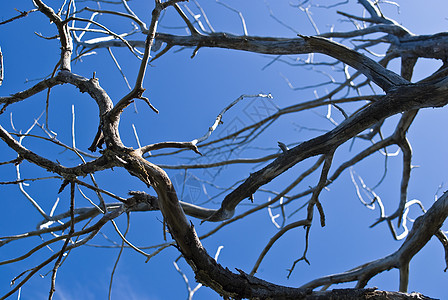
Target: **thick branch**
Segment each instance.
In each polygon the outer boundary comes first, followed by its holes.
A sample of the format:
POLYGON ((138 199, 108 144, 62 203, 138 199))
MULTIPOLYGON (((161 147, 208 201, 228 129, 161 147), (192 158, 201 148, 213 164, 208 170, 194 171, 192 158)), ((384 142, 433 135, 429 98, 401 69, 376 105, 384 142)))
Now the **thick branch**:
POLYGON ((267 183, 299 162, 310 157, 321 154, 325 154, 328 149, 334 149, 356 135, 385 118, 401 112, 424 107, 440 107, 448 104, 448 79, 444 79, 439 81, 430 83, 402 86, 392 91, 380 100, 372 104, 365 109, 347 119, 334 129, 327 133, 305 142, 289 150, 281 155, 271 163, 264 168, 252 174, 237 188, 225 197, 222 203, 221 207, 216 216, 212 216, 208 221, 214 221, 215 217, 220 220, 224 217, 232 217, 235 208, 243 199, 251 197, 259 187, 267 183))
POLYGON ((33 0, 34 3, 42 13, 46 15, 50 20, 52 22, 57 26, 59 38, 61 46, 60 69, 70 71, 71 69, 71 56, 73 47, 72 44, 72 40, 69 31, 67 23, 64 23, 59 15, 56 14, 53 9, 45 4, 40 0, 33 0))
MULTIPOLYGON (((409 83, 393 72, 388 70, 369 58, 341 44, 329 40, 322 37, 307 37, 291 39, 287 38, 254 37, 252 36, 237 36, 226 33, 214 33, 206 35, 177 36, 168 34, 158 33, 155 38, 170 45, 193 47, 209 47, 239 50, 257 53, 281 55, 320 53, 328 55, 345 63, 360 71, 366 76, 386 91, 396 85, 409 83)), ((122 46, 120 41, 107 41, 106 44, 101 44, 102 47, 122 46)), ((132 46, 143 46, 143 42, 135 41, 128 41, 132 46)), ((100 46, 91 44, 89 47, 100 46)))
POLYGON ((0 125, 0 138, 22 158, 27 160, 39 166, 48 171, 57 173, 62 176, 85 176, 92 173, 102 170, 108 169, 116 165, 111 161, 107 157, 103 156, 91 162, 74 167, 70 168, 63 166, 37 154, 31 151, 23 146, 17 141, 0 125))
MULTIPOLYGON (((261 299, 320 299, 334 295, 338 298, 358 293, 357 297, 368 296, 372 297, 376 294, 370 294, 373 290, 340 290, 321 292, 312 292, 312 290, 305 288, 293 288, 281 286, 270 283, 249 275, 238 269, 240 274, 235 274, 224 268, 208 255, 197 236, 193 226, 189 224, 178 201, 176 193, 170 180, 164 171, 155 165, 133 154, 129 156, 123 156, 129 163, 130 166, 135 166, 134 172, 140 172, 142 177, 148 176, 152 184, 158 195, 161 210, 170 233, 176 242, 186 261, 190 264, 196 275, 196 279, 200 282, 210 287, 221 295, 227 298, 231 297, 238 298, 261 299)), ((405 299, 412 299, 412 295, 393 293, 405 299)), ((388 299, 383 292, 377 294, 378 298, 370 298, 373 299, 388 299)), ((418 297, 424 297, 419 294, 418 297)))
MULTIPOLYGON (((439 230, 445 220, 448 216, 448 192, 445 192, 432 206, 424 215, 416 219, 411 231, 401 247, 394 253, 384 258, 365 264, 347 272, 339 274, 324 277, 312 281, 302 286, 304 288, 316 288, 320 286, 324 286, 330 284, 355 281, 359 281, 362 285, 357 284, 359 288, 365 286, 370 278, 384 271, 394 268, 405 268, 411 260, 439 230)), ((404 286, 404 282, 400 285, 404 286)))

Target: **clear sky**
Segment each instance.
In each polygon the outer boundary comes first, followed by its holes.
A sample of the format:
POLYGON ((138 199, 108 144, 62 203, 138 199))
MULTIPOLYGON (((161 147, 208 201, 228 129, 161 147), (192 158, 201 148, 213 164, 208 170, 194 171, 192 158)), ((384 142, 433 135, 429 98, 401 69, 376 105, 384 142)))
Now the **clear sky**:
MULTIPOLYGON (((134 132, 135 126, 141 145, 164 141, 188 141, 204 135, 220 111, 242 94, 272 93, 273 100, 244 99, 223 117, 224 124, 213 134, 218 137, 255 121, 276 109, 316 98, 314 89, 296 90, 289 88, 285 78, 295 87, 313 85, 329 79, 324 74, 289 65, 280 60, 270 65, 274 57, 221 49, 201 49, 192 60, 193 49, 175 48, 151 64, 144 83, 145 95, 160 112, 157 116, 142 101, 128 108, 123 115, 119 131, 126 146, 138 147, 134 132)), ((344 271, 394 252, 402 243, 393 239, 385 223, 369 229, 379 216, 378 210, 368 210, 358 201, 349 172, 345 172, 321 197, 328 225, 321 229, 316 222, 311 231, 308 258, 311 264, 300 262, 288 280, 286 271, 302 254, 304 246, 304 230, 298 228, 288 233, 275 244, 261 265, 257 275, 269 281, 290 286, 298 286, 318 277, 344 271)), ((47 37, 56 35, 55 27, 42 14, 35 12, 25 18, 0 26, 0 45, 3 55, 5 74, 0 97, 23 90, 51 73, 59 57, 59 41, 40 38, 37 34, 47 37)), ((409 189, 409 199, 419 199, 428 209, 436 196, 446 189, 448 160, 447 155, 446 108, 422 110, 408 134, 414 152, 412 178, 409 189)), ((117 268, 113 285, 112 299, 184 299, 188 297, 185 282, 172 263, 180 253, 172 246, 145 263, 145 257, 128 248, 124 251, 117 268)), ((120 249, 97 246, 114 246, 108 240, 121 241, 110 224, 89 245, 72 251, 58 272, 55 299, 107 299, 110 276, 120 249)), ((221 230, 215 235, 202 242, 212 257, 222 245, 218 262, 234 271, 236 267, 249 273, 263 247, 278 230, 271 222, 267 211, 263 210, 221 230)), ((48 123, 61 142, 72 144, 72 108, 75 116, 76 147, 87 152, 98 127, 98 108, 89 97, 68 86, 60 86, 51 90, 48 123)), ((289 5, 291 1, 245 1, 227 0, 227 4, 243 13, 248 34, 258 36, 295 37, 297 32, 306 35, 317 34, 305 13, 289 5), (275 17, 282 21, 284 26, 270 16, 270 9, 275 17)), ((322 108, 313 111, 290 115, 279 121, 261 136, 252 148, 229 154, 231 158, 255 157, 278 152, 277 141, 288 144, 301 142, 332 128, 332 124, 321 117, 328 112, 322 108)), ((256 165, 252 168, 239 166, 208 170, 195 170, 187 174, 187 185, 181 185, 186 175, 183 170, 168 170, 182 200, 217 208, 222 196, 208 203, 204 187, 210 195, 220 191, 205 182, 226 187, 264 166, 256 165)), ((392 4, 383 4, 384 13, 416 34, 432 34, 445 31, 448 25, 445 0, 428 0, 423 3, 415 1, 398 1, 400 8, 392 4)), ((429 296, 443 299, 446 294, 447 274, 443 272, 445 265, 443 248, 435 238, 411 262, 409 291, 417 291, 429 296)), ((0 237, 34 230, 42 218, 16 185, 0 185, 0 237)), ((129 90, 106 49, 98 49, 95 55, 87 56, 73 64, 73 72, 89 78, 94 74, 115 103, 129 90)), ((8 130, 26 131, 45 110, 46 93, 42 93, 8 108, 0 117, 0 124, 8 130)), ((163 243, 161 212, 132 213, 128 240, 142 247, 163 243)), ((57 194, 60 184, 58 179, 30 183, 25 189, 48 213, 59 196, 60 201, 55 214, 67 211, 69 204, 69 190, 57 194)), ((356 0, 346 5, 329 9, 310 7, 320 34, 332 30, 353 30, 352 25, 336 13, 336 9, 362 16, 363 10, 356 0)), ((237 14, 214 1, 197 0, 204 9, 215 31, 241 35, 244 29, 237 14)), ((394 211, 398 203, 401 168, 401 154, 388 160, 388 175, 377 191, 390 213, 394 211)), ((116 169, 112 172, 96 174, 98 183, 123 198, 131 190, 144 190, 146 186, 122 170, 116 169)), ((0 266, 0 296, 9 291, 9 283, 15 276, 39 263, 50 255, 52 250, 45 248, 23 261, 13 264, 0 266)), ((74 154, 29 137, 22 143, 39 154, 70 166, 81 163, 74 154)), ((47 268, 31 279, 21 292, 21 299, 39 299, 48 297, 51 269, 47 268)), ((378 154, 355 167, 354 171, 373 187, 381 178, 384 168, 384 159, 378 154)), ((140 62, 125 49, 112 50, 132 86, 140 62)), ((0 261, 20 255, 41 241, 38 237, 28 240, 14 242, 0 248, 0 261)), ((158 31, 187 35, 181 20, 171 8, 162 19, 158 31)), ((391 270, 372 279, 368 286, 388 290, 398 290, 398 270, 391 270)), ((16 15, 15 9, 25 11, 33 8, 32 1, 0 1, 0 22, 16 15)), ((273 189, 283 188, 316 160, 309 159, 263 188, 273 189)), ((153 1, 131 0, 129 4, 144 22, 149 23, 153 1)), ((367 146, 367 142, 357 141, 351 146, 346 144, 336 153, 335 162, 341 162, 367 146)), ((132 30, 130 23, 112 20, 110 16, 98 16, 98 20, 120 33, 132 30)), ((441 63, 425 60, 419 61, 414 81, 427 76, 441 63)), ((155 163, 170 165, 189 162, 193 155, 181 154, 171 158, 164 157, 154 158, 155 163)), ((25 162, 20 168, 22 179, 48 175, 25 162)), ((0 181, 16 180, 16 168, 12 165, 0 165, 0 181)), ((193 299, 219 299, 218 294, 202 286, 193 299)), ((178 265, 185 273, 192 288, 196 286, 191 268, 180 258, 178 265)), ((0 142, 0 162, 15 159, 15 154, 0 142)), ((199 225, 199 221, 192 219, 200 236, 214 228, 216 224, 199 225)), ((315 185, 318 179, 317 175, 304 182, 296 191, 315 185)), ((269 193, 258 192, 254 203, 262 203, 268 201, 269 193)), ((78 207, 90 206, 86 200, 78 193, 76 200, 78 207)), ((302 211, 288 218, 287 223, 302 219, 306 212, 302 211)), ((127 217, 121 216, 116 222, 124 232, 127 217)), ((244 200, 236 213, 242 213, 251 204, 244 200)), ((205 156, 194 162, 207 164, 212 158, 205 156)), ((45 1, 56 9, 62 1, 45 1)), ((291 207, 299 208, 307 199, 300 199, 291 207)), ((43 131, 37 126, 30 133, 44 135, 43 131)), ((196 14, 200 13, 192 1, 188 6, 196 14)), ((391 129, 398 118, 393 118, 385 127, 391 129)), ((420 214, 416 208, 409 214, 415 217, 420 214)), ((317 88, 316 93, 321 96, 326 90, 317 88)), ((396 71, 399 64, 395 62, 391 67, 396 71)), ((344 80, 338 72, 336 81, 344 80)), ((45 124, 44 114, 38 124, 45 124)), ((88 5, 94 7, 94 1, 87 1, 88 5)), ((133 38, 145 38, 137 33, 133 38)), ((353 287, 349 284, 334 287, 353 287)), ((99 35, 87 34, 91 39, 99 35)), ((316 4, 329 1, 312 1, 316 4)), ((94 199, 94 194, 84 191, 94 199)))

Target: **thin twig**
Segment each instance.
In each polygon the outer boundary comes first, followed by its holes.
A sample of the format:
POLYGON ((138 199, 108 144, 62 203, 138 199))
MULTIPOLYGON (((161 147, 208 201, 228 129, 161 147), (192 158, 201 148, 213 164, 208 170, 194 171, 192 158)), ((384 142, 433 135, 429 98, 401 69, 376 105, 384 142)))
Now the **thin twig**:
POLYGON ((74 226, 75 226, 74 217, 74 209, 75 203, 74 205, 75 191, 75 183, 71 182, 70 193, 70 230, 65 240, 64 244, 56 261, 55 262, 52 272, 51 283, 50 291, 49 296, 49 300, 51 300, 53 297, 55 291, 56 277, 57 271, 60 266, 61 261, 67 248, 67 246, 69 242, 75 231, 74 226))

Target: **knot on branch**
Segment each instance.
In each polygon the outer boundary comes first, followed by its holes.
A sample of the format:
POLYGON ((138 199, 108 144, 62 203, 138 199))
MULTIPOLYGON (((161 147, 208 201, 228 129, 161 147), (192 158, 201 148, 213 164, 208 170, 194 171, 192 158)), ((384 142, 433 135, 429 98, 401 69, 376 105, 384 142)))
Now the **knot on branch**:
POLYGON ((97 75, 94 73, 92 78, 89 79, 89 81, 93 84, 98 85, 99 83, 99 79, 95 77, 97 75))
POLYGON ((129 194, 132 197, 127 198, 125 203, 125 207, 127 211, 150 211, 159 210, 158 198, 141 191, 130 191, 129 194))
POLYGON ((138 88, 135 92, 135 98, 139 98, 140 99, 145 91, 147 89, 143 88, 138 88))

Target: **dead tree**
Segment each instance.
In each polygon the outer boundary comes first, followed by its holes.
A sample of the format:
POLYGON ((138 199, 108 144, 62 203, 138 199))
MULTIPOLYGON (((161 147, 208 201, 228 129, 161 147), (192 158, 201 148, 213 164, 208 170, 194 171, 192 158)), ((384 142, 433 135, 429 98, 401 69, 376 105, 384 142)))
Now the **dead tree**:
MULTIPOLYGON (((377 1, 359 0, 357 5, 365 11, 363 17, 343 12, 348 1, 326 6, 326 10, 342 9, 338 13, 353 29, 306 35, 299 33, 290 38, 252 36, 248 33, 243 13, 217 0, 216 5, 238 14, 243 30, 242 36, 215 31, 203 7, 196 1, 186 4, 184 0, 154 1, 150 11, 135 12, 132 8, 136 1, 62 1, 61 7, 51 7, 48 1, 33 0, 34 7, 2 22, 1 26, 10 26, 38 14, 50 21, 55 35, 40 37, 57 43, 60 50, 53 71, 26 89, 0 98, 1 114, 0 138, 9 150, 2 155, 0 166, 4 171, 16 168, 16 178, 2 181, 2 185, 16 185, 43 219, 35 230, 0 237, 0 247, 12 247, 21 240, 43 237, 37 244, 11 258, 2 258, 0 265, 13 264, 24 260, 48 246, 60 247, 39 264, 12 278, 13 286, 1 295, 3 300, 17 292, 32 277, 52 264, 49 298, 54 296, 58 268, 76 248, 90 243, 107 224, 112 224, 121 238, 119 249, 131 248, 148 259, 173 245, 194 271, 196 280, 227 299, 430 299, 418 293, 408 294, 409 263, 434 235, 448 254, 448 240, 441 228, 448 215, 448 194, 444 193, 426 211, 420 201, 408 199, 408 190, 412 166, 412 149, 407 134, 420 109, 442 107, 448 104, 447 33, 418 36, 383 14, 377 1), (119 135, 119 124, 124 113, 134 101, 141 100, 155 113, 160 112, 145 93, 145 86, 152 81, 150 63, 164 59, 177 50, 193 49, 192 58, 206 48, 233 50, 268 56, 268 65, 286 63, 315 72, 334 71, 329 81, 319 82, 309 88, 324 91, 324 95, 282 107, 277 106, 274 112, 227 134, 215 136, 225 114, 240 102, 255 98, 270 104, 272 95, 268 93, 244 94, 231 103, 221 103, 222 110, 202 136, 186 141, 165 141, 142 145, 133 126, 138 147, 132 149, 119 135), (294 228, 305 228, 303 256, 295 261, 289 271, 288 278, 299 261, 307 261, 310 231, 313 226, 327 226, 325 204, 321 200, 322 191, 330 186, 344 173, 349 171, 360 194, 365 192, 371 200, 360 198, 366 207, 379 206, 380 217, 374 225, 386 223, 395 239, 404 239, 398 249, 391 254, 342 273, 314 279, 299 287, 286 287, 254 277, 266 255, 276 242, 294 228), (261 210, 268 210, 278 230, 269 240, 250 271, 233 272, 219 264, 203 247, 202 240, 261 210), (73 87, 96 103, 99 113, 89 148, 78 147, 74 131, 74 110, 72 124, 72 141, 59 140, 49 123, 52 94, 64 85, 73 87), (292 114, 325 107, 335 110, 342 120, 336 123, 328 113, 326 118, 334 123, 333 128, 303 141, 278 142, 278 147, 252 150, 265 155, 245 158, 224 155, 242 150, 252 153, 251 147, 266 132, 292 114), (211 170, 219 177, 219 168, 250 165, 255 170, 240 181, 220 189, 203 205, 181 201, 167 170, 211 170), (387 160, 391 147, 398 147, 402 157, 400 194, 395 212, 389 213, 374 188, 361 184, 351 168, 379 153, 387 160), (166 243, 156 246, 152 254, 128 241, 114 222, 124 216, 138 212, 161 211, 166 243), (78 73, 73 66, 93 53, 108 53, 130 89, 120 99, 101 86, 95 74, 78 73), (45 121, 36 120, 28 130, 7 129, 8 113, 39 95, 45 95, 45 121), (42 207, 46 197, 45 191, 34 197, 26 193, 26 184, 38 181, 59 182, 54 191, 61 193, 62 202, 69 203, 69 210, 55 215, 56 203, 50 213, 42 207), (114 191, 114 186, 102 186, 94 177, 121 168, 145 185, 144 192, 128 185, 129 195, 125 196, 114 191), (398 292, 367 288, 370 279, 390 269, 399 269, 398 292), (37 145, 23 143, 25 139, 58 147, 78 158, 81 163, 74 166, 51 155, 42 154, 37 145), (416 82, 411 81, 415 66, 420 57, 441 61, 442 65, 437 71, 416 82), (129 79, 111 50, 128 49, 139 64, 132 74, 134 82, 129 79), (176 15, 189 34, 175 34, 167 27, 159 27, 159 22, 169 14, 176 15), (207 224, 219 223, 214 229, 199 236, 187 215, 207 224), (355 141, 366 141, 364 148, 354 154, 339 149, 355 141), (282 174, 292 174, 279 190, 266 188, 282 174), (421 207, 421 214, 409 229, 409 209, 413 206, 421 207), (21 177, 28 165, 37 167, 41 172, 35 177, 21 177), (327 290, 330 286, 354 281, 354 288, 327 290), (114 21, 131 24, 131 31, 113 29, 114 21), (313 163, 297 175, 290 170, 306 161, 313 163), (397 59, 401 64, 399 75, 387 67, 397 59), (83 207, 74 200, 82 196, 91 202, 91 207, 83 207), (186 159, 186 163, 173 163, 172 157, 186 159), (248 199, 254 204, 248 208, 240 205, 248 199), (305 187, 301 183, 311 178, 313 185, 305 187), (85 192, 93 193, 97 199, 92 201, 85 192), (378 50, 384 52, 379 57, 373 53, 378 50), (272 210, 281 211, 274 217, 272 210), (40 133, 30 132, 39 127, 40 133), (279 215, 283 222, 276 223, 279 215), (342 155, 344 162, 337 161, 342 155)), ((318 9, 311 0, 291 5, 291 9, 301 10, 315 26, 310 10, 318 9)), ((7 57, 0 53, 0 83, 8 81, 7 57)), ((271 12, 271 17, 287 28, 286 24, 271 12)), ((183 126, 182 120, 174 120, 177 126, 183 126)), ((189 298, 196 291, 189 288, 189 298)), ((214 186, 212 181, 203 184, 214 186)))

